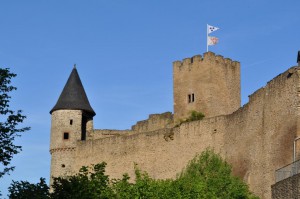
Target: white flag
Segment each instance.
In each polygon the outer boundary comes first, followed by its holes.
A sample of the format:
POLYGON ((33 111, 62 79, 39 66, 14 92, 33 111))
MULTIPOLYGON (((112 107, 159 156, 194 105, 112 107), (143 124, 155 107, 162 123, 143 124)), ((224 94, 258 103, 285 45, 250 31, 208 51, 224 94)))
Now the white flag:
POLYGON ((218 27, 213 27, 215 26, 208 25, 207 27, 208 31, 207 29, 208 34, 209 34, 219 29, 218 27))
POLYGON ((220 40, 216 37, 208 36, 207 39, 207 45, 216 45, 219 41, 220 40))

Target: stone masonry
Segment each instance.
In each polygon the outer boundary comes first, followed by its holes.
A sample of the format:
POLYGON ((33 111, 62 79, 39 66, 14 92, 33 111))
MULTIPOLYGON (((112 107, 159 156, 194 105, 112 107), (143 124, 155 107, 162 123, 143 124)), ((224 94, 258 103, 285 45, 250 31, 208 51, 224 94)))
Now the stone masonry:
POLYGON ((52 156, 51 165, 51 176, 65 176, 77 172, 81 166, 93 164, 105 161, 107 165, 107 173, 113 178, 121 178, 123 173, 127 172, 130 176, 134 176, 134 163, 138 164, 139 168, 148 172, 151 177, 163 179, 168 178, 174 178, 195 155, 200 153, 208 147, 213 148, 232 165, 234 173, 248 183, 252 191, 262 198, 271 198, 271 186, 274 182, 274 170, 292 162, 293 141, 295 137, 300 135, 300 108, 300 68, 296 66, 279 75, 249 96, 249 102, 240 108, 240 63, 209 52, 204 54, 203 58, 199 55, 186 59, 181 62, 177 61, 173 63, 174 95, 174 116, 171 112, 150 115, 148 120, 140 121, 129 130, 98 130, 93 128, 93 118, 95 114, 90 106, 76 69, 74 68, 66 85, 56 105, 51 111, 52 118, 50 151, 52 156), (178 119, 183 119, 188 116, 191 110, 202 111, 206 116, 204 120, 184 123, 177 127, 175 125, 178 119), (80 90, 79 96, 73 86, 80 90))
POLYGON ((173 79, 174 101, 174 115, 175 121, 179 119, 187 117, 192 110, 200 111, 205 114, 206 117, 213 117, 215 116, 229 114, 237 110, 240 106, 240 63, 227 58, 225 59, 221 56, 216 56, 212 51, 204 54, 203 59, 199 54, 191 58, 187 58, 182 61, 175 61, 173 64, 173 79))
POLYGON ((272 185, 272 199, 296 199, 300 198, 300 174, 298 174, 291 177, 276 183, 277 184, 272 185))

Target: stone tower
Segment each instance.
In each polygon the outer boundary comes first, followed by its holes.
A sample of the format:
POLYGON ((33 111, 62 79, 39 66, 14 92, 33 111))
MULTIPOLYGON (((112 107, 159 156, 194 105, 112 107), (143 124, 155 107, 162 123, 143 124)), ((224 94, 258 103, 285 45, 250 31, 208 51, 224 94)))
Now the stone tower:
POLYGON ((81 141, 84 142, 90 135, 93 128, 93 116, 95 116, 95 112, 90 105, 76 68, 75 65, 62 92, 56 104, 50 112, 51 116, 51 138, 50 142, 51 164, 51 169, 50 184, 52 184, 52 177, 64 176, 72 174, 75 159, 76 143, 81 141))
POLYGON ((182 61, 175 61, 173 64, 173 78, 174 100, 174 116, 175 122, 181 119, 188 117, 192 110, 198 111, 204 113, 205 117, 212 117, 220 115, 229 114, 237 110, 240 106, 240 63, 218 55, 217 56, 211 52, 205 53, 203 59, 200 54, 191 58, 187 58, 182 61))

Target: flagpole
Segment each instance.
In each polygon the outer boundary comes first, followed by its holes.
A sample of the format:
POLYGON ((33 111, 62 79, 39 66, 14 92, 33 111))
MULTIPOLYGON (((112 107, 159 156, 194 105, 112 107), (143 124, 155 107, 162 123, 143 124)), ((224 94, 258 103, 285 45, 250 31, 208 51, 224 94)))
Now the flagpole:
POLYGON ((208 23, 207 25, 207 39, 206 37, 207 44, 207 48, 206 49, 208 53, 208 23))

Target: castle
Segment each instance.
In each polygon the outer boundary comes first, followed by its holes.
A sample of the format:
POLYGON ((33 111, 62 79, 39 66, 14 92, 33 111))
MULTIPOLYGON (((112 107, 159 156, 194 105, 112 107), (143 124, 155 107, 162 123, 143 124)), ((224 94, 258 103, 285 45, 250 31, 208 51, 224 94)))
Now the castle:
MULTIPOLYGON (((209 147, 213 148, 232 164, 234 173, 250 185, 250 189, 261 198, 271 198, 271 185, 275 183, 274 171, 279 168, 292 162, 293 144, 294 138, 300 135, 300 68, 296 65, 267 83, 265 87, 261 88, 249 96, 249 102, 241 108, 240 85, 240 63, 208 51, 203 57, 199 55, 179 61, 173 62, 174 113, 153 114, 146 120, 137 122, 130 130, 101 130, 93 128, 93 118, 95 114, 88 100, 75 66, 56 104, 51 111, 51 141, 50 145, 51 161, 51 177, 64 176, 76 173, 81 166, 99 163, 103 161, 107 163, 107 173, 113 178, 121 178, 123 173, 127 172, 130 176, 134 176, 134 163, 138 164, 140 169, 147 171, 153 178, 174 178, 194 156, 209 147), (205 114, 205 120, 184 123, 176 126, 177 121, 187 117, 193 109, 205 114)), ((298 54, 298 66, 300 59, 298 54)))

